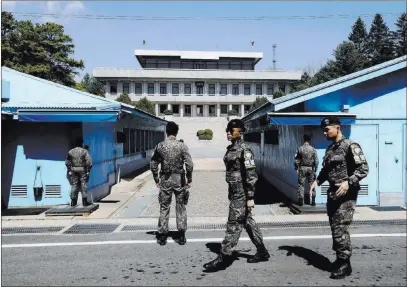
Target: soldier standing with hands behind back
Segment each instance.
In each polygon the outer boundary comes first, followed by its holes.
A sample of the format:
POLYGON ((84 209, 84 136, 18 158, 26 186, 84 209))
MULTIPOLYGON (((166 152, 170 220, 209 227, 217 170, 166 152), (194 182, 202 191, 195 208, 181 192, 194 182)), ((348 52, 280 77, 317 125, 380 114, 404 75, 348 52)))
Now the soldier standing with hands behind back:
MULTIPOLYGON (((314 147, 310 146, 310 135, 304 135, 303 137, 304 141, 303 145, 297 149, 295 156, 295 161, 294 165, 297 172, 298 178, 298 203, 301 207, 304 202, 304 187, 305 181, 307 178, 310 188, 315 179, 315 175, 318 165, 318 160, 317 153, 314 147)), ((315 189, 312 195, 312 201, 311 205, 315 207, 315 189)))
POLYGON ((150 166, 156 185, 160 189, 159 193, 160 213, 158 225, 157 242, 161 245, 165 245, 167 241, 169 229, 168 225, 169 219, 171 202, 173 193, 175 194, 176 202, 176 216, 177 228, 180 233, 180 237, 178 243, 183 246, 186 242, 185 234, 187 227, 187 216, 184 197, 185 189, 182 182, 182 179, 185 163, 187 180, 186 187, 189 188, 192 182, 193 163, 187 147, 183 142, 176 140, 179 128, 175 122, 168 122, 166 127, 167 139, 157 145, 151 158, 150 166), (158 166, 161 165, 160 173, 158 173, 158 166))
POLYGON ((367 161, 359 144, 346 138, 342 135, 339 118, 334 117, 323 118, 321 124, 326 138, 333 142, 327 147, 323 162, 323 166, 316 180, 311 187, 312 192, 316 187, 328 180, 329 184, 327 206, 327 211, 332 233, 333 244, 332 248, 336 253, 337 258, 333 265, 331 276, 332 279, 341 279, 351 274, 352 270, 350 262, 350 258, 352 254, 352 248, 348 228, 352 222, 358 193, 360 186, 359 182, 368 175, 369 169, 367 161))
POLYGON ((89 204, 87 200, 87 184, 92 166, 92 159, 88 151, 88 146, 86 149, 82 147, 82 142, 80 139, 76 139, 75 148, 71 149, 68 153, 65 163, 67 168, 70 180, 71 186, 71 206, 76 206, 79 189, 81 189, 82 195, 82 200, 83 206, 88 206, 89 204))

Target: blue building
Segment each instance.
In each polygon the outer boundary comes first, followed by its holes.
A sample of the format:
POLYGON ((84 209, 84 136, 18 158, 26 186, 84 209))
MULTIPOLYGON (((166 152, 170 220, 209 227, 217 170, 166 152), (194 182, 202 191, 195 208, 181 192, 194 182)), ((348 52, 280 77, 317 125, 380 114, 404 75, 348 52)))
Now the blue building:
POLYGON ((156 144, 164 139, 166 121, 162 119, 134 108, 133 106, 110 100, 25 74, 2 66, 2 204, 11 207, 36 206, 49 206, 70 203, 70 186, 65 165, 65 159, 69 150, 75 143, 75 139, 81 138, 88 147, 93 160, 93 166, 88 185, 90 201, 97 201, 110 193, 110 187, 119 181, 121 177, 148 164, 152 151, 156 144), (43 186, 43 195, 34 197, 33 187, 43 186))
MULTIPOLYGON (((366 156, 370 171, 368 176, 362 180, 357 205, 401 205, 407 201, 406 186, 407 152, 406 148, 407 136, 406 126, 407 122, 406 110, 407 82, 407 57, 404 56, 388 62, 273 100, 247 115, 243 119, 248 130, 245 136, 246 141, 250 141, 254 150, 256 163, 262 176, 291 199, 296 202, 298 181, 294 166, 294 157, 296 149, 301 145, 303 135, 308 134, 312 136, 311 144, 317 149, 319 160, 318 172, 320 171, 325 150, 329 143, 325 138, 319 126, 323 117, 332 114, 337 115, 344 124, 342 128, 345 136, 360 144, 366 156)), ((327 181, 317 189, 316 202, 320 204, 326 203, 327 181)))

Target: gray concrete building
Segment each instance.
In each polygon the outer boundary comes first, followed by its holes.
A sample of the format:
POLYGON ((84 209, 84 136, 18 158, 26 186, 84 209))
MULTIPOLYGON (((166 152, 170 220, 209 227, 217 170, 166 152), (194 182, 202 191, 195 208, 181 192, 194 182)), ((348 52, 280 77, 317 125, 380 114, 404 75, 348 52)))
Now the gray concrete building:
POLYGON ((156 116, 163 116, 166 109, 172 110, 175 117, 218 117, 227 116, 227 111, 235 109, 241 117, 247 114, 252 104, 258 96, 265 96, 272 99, 274 93, 281 91, 286 93, 290 92, 290 84, 301 79, 301 71, 265 70, 255 70, 255 66, 263 57, 263 53, 255 52, 185 51, 142 50, 135 50, 135 55, 142 69, 108 68, 98 67, 93 69, 93 76, 105 84, 106 98, 115 99, 122 93, 127 93, 134 102, 145 96, 151 101, 155 103, 155 110, 156 116))

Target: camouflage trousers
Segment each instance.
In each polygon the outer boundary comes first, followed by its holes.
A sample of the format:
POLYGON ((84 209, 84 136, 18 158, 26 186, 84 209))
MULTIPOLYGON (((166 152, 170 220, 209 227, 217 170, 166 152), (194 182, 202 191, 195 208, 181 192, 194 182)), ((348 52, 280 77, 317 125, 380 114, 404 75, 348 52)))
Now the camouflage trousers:
POLYGON ((177 230, 184 233, 187 229, 187 212, 186 207, 184 203, 184 193, 185 189, 179 184, 174 184, 170 182, 161 180, 161 187, 158 198, 160 205, 160 214, 158 224, 158 233, 163 234, 167 234, 169 230, 169 225, 168 227, 172 196, 174 193, 176 201, 176 218, 177 230))
MULTIPOLYGON (((315 172, 314 172, 312 167, 305 166, 301 166, 298 170, 298 198, 304 198, 304 187, 306 179, 308 179, 309 187, 315 180, 315 172)), ((312 195, 313 196, 315 196, 315 189, 312 195)))
POLYGON ((229 214, 226 229, 225 237, 221 245, 221 253, 225 255, 232 255, 233 252, 239 240, 243 227, 244 227, 252 242, 256 247, 258 249, 264 248, 262 233, 259 227, 253 217, 251 212, 247 211, 247 200, 242 183, 229 183, 229 201, 230 199, 229 214))
POLYGON ((79 190, 81 190, 82 196, 82 198, 87 198, 87 187, 88 177, 86 173, 87 172, 76 172, 72 171, 70 177, 69 175, 69 179, 71 184, 71 199, 77 199, 78 197, 79 190))
POLYGON ((327 207, 327 211, 331 228, 333 243, 332 248, 336 253, 337 258, 346 259, 350 258, 352 254, 352 248, 351 244, 350 235, 348 231, 349 227, 353 220, 353 216, 356 204, 356 200, 348 200, 344 201, 328 200, 327 207))

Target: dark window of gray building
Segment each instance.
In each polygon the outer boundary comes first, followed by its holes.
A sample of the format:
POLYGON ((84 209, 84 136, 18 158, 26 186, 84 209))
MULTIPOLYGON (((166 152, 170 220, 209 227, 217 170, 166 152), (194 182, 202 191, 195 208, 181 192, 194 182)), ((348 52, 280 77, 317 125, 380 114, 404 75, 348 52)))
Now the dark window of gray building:
POLYGON ((223 95, 227 95, 227 84, 221 84, 221 89, 220 94, 223 95))
POLYGON ((184 86, 184 94, 186 95, 190 95, 191 93, 191 84, 187 83, 185 83, 184 86))
POLYGON ((162 95, 166 95, 167 93, 167 83, 160 83, 160 94, 162 95))
POLYGON ((179 94, 179 84, 177 83, 172 83, 172 94, 179 94))
POLYGON ((110 83, 110 93, 113 94, 117 94, 117 83, 110 83))
POLYGON ((129 83, 123 83, 123 93, 128 94, 130 93, 130 87, 129 83))
POLYGON ((142 88, 142 83, 137 83, 136 81, 135 86, 135 94, 141 94, 143 93, 142 88))
POLYGON ((262 84, 256 84, 256 95, 263 95, 263 89, 262 84))
POLYGON ((249 84, 244 84, 244 95, 251 95, 251 85, 249 84))
POLYGON ((233 84, 232 87, 232 95, 239 95, 239 84, 233 84))
POLYGON ((180 111, 178 110, 180 109, 179 104, 173 104, 172 107, 172 112, 175 114, 179 114, 180 111))
POLYGON ((221 114, 227 114, 228 112, 228 105, 220 105, 220 110, 221 114))
POLYGON ((273 86, 275 85, 271 84, 267 84, 267 95, 273 95, 273 86))
POLYGON ((148 94, 155 94, 155 87, 154 83, 148 83, 148 94))
POLYGON ((216 92, 215 88, 215 84, 209 84, 209 90, 208 91, 209 95, 215 95, 216 92))

